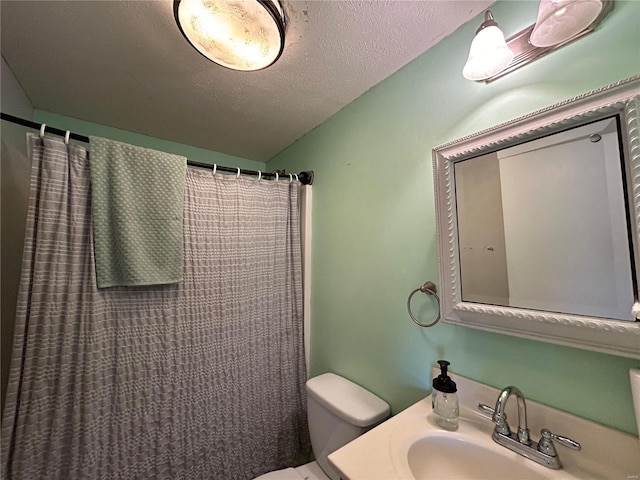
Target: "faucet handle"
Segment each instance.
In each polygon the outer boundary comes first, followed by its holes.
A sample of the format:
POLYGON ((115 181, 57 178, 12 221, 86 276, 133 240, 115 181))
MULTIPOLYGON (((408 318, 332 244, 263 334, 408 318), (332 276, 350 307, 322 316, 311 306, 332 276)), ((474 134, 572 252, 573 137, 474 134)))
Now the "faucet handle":
POLYGON ((477 405, 477 409, 481 412, 492 416, 495 412, 494 408, 482 403, 478 403, 477 405))
POLYGON ((577 442, 567 437, 566 437, 552 433, 549 429, 543 428, 541 431, 541 438, 538 444, 538 450, 550 456, 558 456, 554 446, 553 440, 566 447, 579 451, 581 450, 581 445, 577 442))
POLYGON ((477 408, 480 412, 491 415, 491 419, 496 425, 495 429, 501 434, 506 435, 506 436, 510 435, 510 428, 507 422, 507 416, 504 412, 500 417, 496 415, 495 409, 485 404, 477 403, 477 408))
POLYGON ((477 408, 480 412, 491 415, 492 422, 496 425, 495 430, 499 433, 503 435, 509 436, 511 432, 509 426, 507 422, 507 415, 503 412, 501 415, 496 413, 495 409, 485 404, 477 403, 477 408))

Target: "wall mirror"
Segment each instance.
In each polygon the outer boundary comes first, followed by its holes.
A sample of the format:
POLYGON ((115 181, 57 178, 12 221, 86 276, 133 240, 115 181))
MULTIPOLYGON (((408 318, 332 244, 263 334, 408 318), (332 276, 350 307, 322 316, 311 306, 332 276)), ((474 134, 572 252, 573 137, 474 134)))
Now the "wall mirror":
POLYGON ((435 148, 433 152, 438 234, 441 313, 443 322, 640 359, 640 306, 639 300, 640 251, 640 75, 435 148))

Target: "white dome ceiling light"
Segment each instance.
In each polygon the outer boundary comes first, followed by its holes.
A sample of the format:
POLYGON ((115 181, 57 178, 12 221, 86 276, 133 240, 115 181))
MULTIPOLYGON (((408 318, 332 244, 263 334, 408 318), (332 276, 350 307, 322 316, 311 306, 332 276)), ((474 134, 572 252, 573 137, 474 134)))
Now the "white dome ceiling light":
POLYGON ((284 12, 278 0, 174 0, 174 14, 178 25, 182 33, 195 49, 211 61, 230 69, 244 71, 252 71, 264 69, 276 62, 283 52, 285 37, 285 19, 284 12))

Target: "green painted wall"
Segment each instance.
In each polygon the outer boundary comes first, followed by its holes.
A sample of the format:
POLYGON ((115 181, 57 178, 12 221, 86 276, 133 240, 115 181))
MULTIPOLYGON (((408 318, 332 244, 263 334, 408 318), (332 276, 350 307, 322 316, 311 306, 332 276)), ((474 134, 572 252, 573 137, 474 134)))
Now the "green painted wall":
MULTIPOLYGON (((452 361, 452 371, 500 388, 515 383, 527 397, 620 430, 637 434, 627 370, 640 366, 639 361, 443 324, 425 330, 413 325, 406 312, 406 296, 427 279, 437 280, 437 251, 431 153, 433 147, 574 96, 640 73, 640 2, 616 1, 615 9, 597 32, 489 85, 465 81, 461 73, 474 32, 482 19, 474 19, 429 51, 369 91, 268 162, 268 169, 315 170, 313 219, 311 375, 332 371, 359 382, 391 403, 394 414, 426 395, 430 391, 431 367, 439 357, 452 361)), ((537 2, 503 1, 491 8, 507 37, 536 20, 537 2)), ((426 297, 414 301, 414 309, 426 322, 436 311, 426 297)))
POLYGON ((190 160, 252 170, 265 170, 265 163, 251 160, 218 152, 136 133, 53 113, 35 109, 34 116, 34 121, 47 124, 53 127, 71 131, 85 136, 94 135, 130 144, 174 154, 186 156, 190 160))

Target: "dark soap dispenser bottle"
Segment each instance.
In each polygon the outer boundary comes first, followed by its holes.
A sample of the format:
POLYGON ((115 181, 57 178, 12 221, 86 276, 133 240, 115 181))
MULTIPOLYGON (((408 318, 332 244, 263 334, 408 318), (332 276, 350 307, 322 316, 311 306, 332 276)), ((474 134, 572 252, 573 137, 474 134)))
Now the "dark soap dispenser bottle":
POLYGON ((437 377, 433 379, 432 401, 432 405, 436 420, 436 422, 441 428, 452 431, 457 430, 458 426, 459 408, 456 383, 448 376, 447 371, 450 362, 443 360, 439 360, 438 363, 442 372, 437 377))

